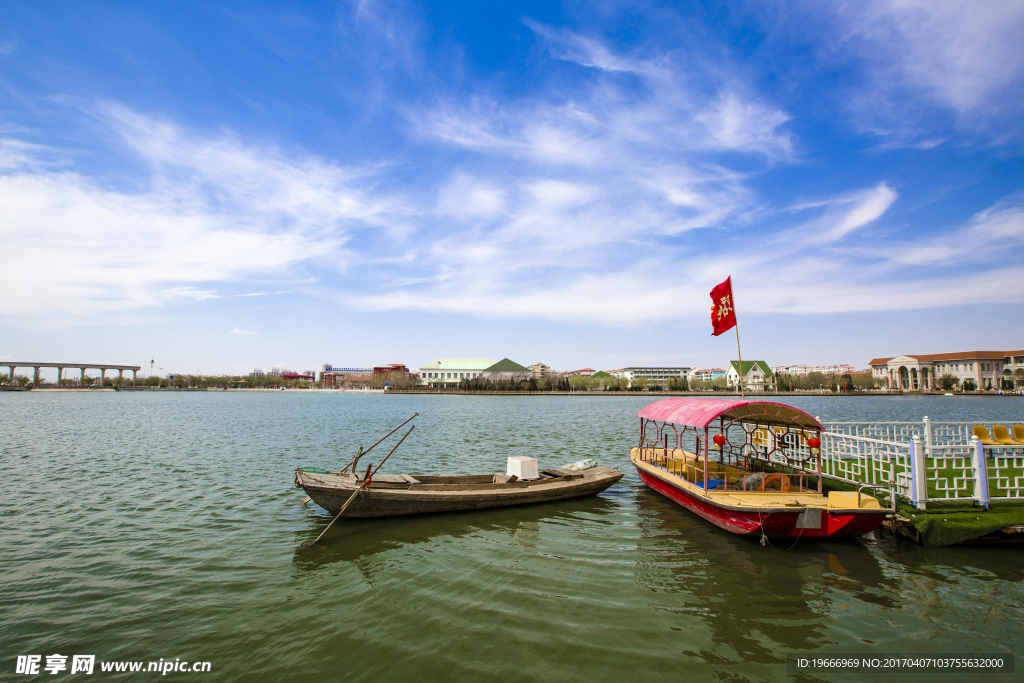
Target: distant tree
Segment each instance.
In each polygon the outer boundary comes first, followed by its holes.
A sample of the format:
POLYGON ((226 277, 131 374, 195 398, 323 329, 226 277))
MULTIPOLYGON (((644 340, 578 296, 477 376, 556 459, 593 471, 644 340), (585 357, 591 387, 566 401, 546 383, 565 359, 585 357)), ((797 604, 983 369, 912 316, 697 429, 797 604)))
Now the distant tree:
POLYGON ((973 391, 977 390, 977 384, 972 379, 968 379, 963 382, 963 391, 973 391))
POLYGON ((839 390, 843 392, 848 392, 855 391, 856 387, 854 386, 853 377, 848 373, 841 375, 839 386, 839 390))
POLYGON ((947 373, 941 376, 938 381, 938 384, 941 389, 948 392, 953 390, 957 384, 957 380, 955 376, 947 373))
POLYGON ((832 380, 823 373, 815 371, 808 373, 804 381, 804 387, 808 389, 815 390, 827 388, 831 386, 832 380))
POLYGON ((23 375, 15 375, 15 383, 21 386, 26 386, 30 381, 30 377, 23 375))
POLYGON ((647 388, 648 384, 648 379, 644 377, 639 377, 632 380, 631 387, 631 391, 643 391, 647 388))
POLYGON ((530 377, 527 383, 528 391, 534 392, 538 391, 538 383, 535 377, 530 377))

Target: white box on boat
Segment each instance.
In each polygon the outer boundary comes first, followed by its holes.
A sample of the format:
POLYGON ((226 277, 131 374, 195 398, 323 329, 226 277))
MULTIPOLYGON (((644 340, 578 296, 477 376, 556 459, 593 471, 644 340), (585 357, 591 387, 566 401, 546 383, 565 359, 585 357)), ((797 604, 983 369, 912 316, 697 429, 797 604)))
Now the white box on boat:
POLYGON ((507 459, 507 475, 514 475, 519 479, 539 479, 539 473, 538 460, 534 458, 526 456, 514 456, 507 459))

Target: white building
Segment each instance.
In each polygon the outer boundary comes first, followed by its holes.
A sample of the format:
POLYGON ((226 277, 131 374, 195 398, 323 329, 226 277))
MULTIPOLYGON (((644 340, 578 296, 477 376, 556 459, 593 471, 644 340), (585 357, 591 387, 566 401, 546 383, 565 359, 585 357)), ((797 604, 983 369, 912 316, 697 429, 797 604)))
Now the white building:
POLYGON ((978 389, 996 389, 1000 387, 1000 380, 1008 378, 1005 371, 1024 366, 1024 350, 1010 351, 975 351, 940 354, 919 354, 875 359, 871 360, 872 376, 884 382, 886 387, 913 391, 918 390, 933 390, 938 388, 938 379, 947 374, 952 375, 961 387, 966 380, 972 380, 978 389))
POLYGON ((592 368, 583 368, 578 370, 568 371, 563 371, 562 375, 566 377, 581 376, 592 376, 596 371, 592 368))
POLYGON ((844 374, 851 374, 857 372, 853 365, 845 364, 818 366, 802 365, 793 365, 773 366, 769 369, 776 375, 789 375, 793 376, 804 377, 813 372, 817 372, 829 376, 840 376, 844 374))
POLYGON ((632 383, 636 379, 644 378, 650 381, 662 382, 669 379, 678 378, 687 378, 691 370, 691 367, 629 367, 614 371, 608 372, 614 376, 627 379, 632 383))
POLYGON ((710 369, 695 369, 690 371, 688 378, 691 381, 697 380, 700 381, 712 381, 716 379, 724 378, 726 375, 726 370, 719 368, 712 368, 710 369))
POLYGON ((429 386, 441 388, 456 388, 462 379, 471 379, 482 376, 485 370, 496 363, 491 358, 441 358, 420 368, 421 381, 429 386))
POLYGON ((552 374, 551 368, 545 364, 541 363, 537 363, 532 365, 528 366, 528 370, 531 372, 531 376, 535 379, 544 379, 552 374))
MULTIPOLYGON (((744 388, 749 391, 764 391, 775 387, 775 377, 770 368, 763 360, 743 361, 743 378, 744 388)), ((738 386, 740 375, 739 361, 731 361, 726 374, 727 386, 732 387, 738 386)))

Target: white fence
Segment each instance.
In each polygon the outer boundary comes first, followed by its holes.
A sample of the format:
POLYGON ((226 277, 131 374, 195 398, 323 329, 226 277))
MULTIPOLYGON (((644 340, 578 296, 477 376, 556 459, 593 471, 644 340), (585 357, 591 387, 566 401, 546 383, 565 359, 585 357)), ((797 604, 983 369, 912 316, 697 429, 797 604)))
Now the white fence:
POLYGON ((926 417, 920 422, 822 422, 827 431, 822 434, 822 472, 824 476, 856 484, 869 484, 891 489, 923 509, 928 502, 972 500, 987 506, 990 500, 1024 500, 1024 446, 984 445, 973 435, 972 428, 982 423, 991 435, 993 424, 973 422, 935 422, 926 417))

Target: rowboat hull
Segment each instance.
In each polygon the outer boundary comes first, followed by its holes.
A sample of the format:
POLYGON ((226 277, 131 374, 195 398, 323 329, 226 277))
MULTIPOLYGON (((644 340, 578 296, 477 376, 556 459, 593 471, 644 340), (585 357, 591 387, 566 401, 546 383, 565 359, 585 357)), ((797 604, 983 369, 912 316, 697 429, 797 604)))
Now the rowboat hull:
POLYGON ((644 484, 695 514, 725 530, 738 535, 774 538, 827 539, 856 536, 871 532, 882 524, 889 511, 880 508, 860 509, 831 509, 827 507, 816 507, 820 512, 820 526, 816 528, 802 528, 798 526, 800 517, 808 508, 778 508, 779 503, 770 500, 778 494, 760 494, 764 499, 764 505, 755 507, 730 505, 712 495, 702 495, 698 492, 691 492, 686 484, 673 482, 671 477, 665 477, 637 465, 638 474, 644 484))
MULTIPOLYGON (((606 467, 596 467, 584 471, 573 477, 548 478, 535 481, 504 483, 477 481, 492 478, 496 475, 481 475, 474 477, 448 477, 454 483, 438 484, 385 485, 382 489, 372 486, 364 488, 345 510, 343 517, 357 518, 411 515, 483 509, 555 501, 599 494, 619 480, 624 474, 606 467), (464 483, 458 480, 472 480, 464 483)), ((296 482, 313 501, 332 514, 336 514, 355 492, 356 482, 351 478, 297 472, 296 482)), ((422 479, 443 479, 440 477, 422 477, 422 479)))

